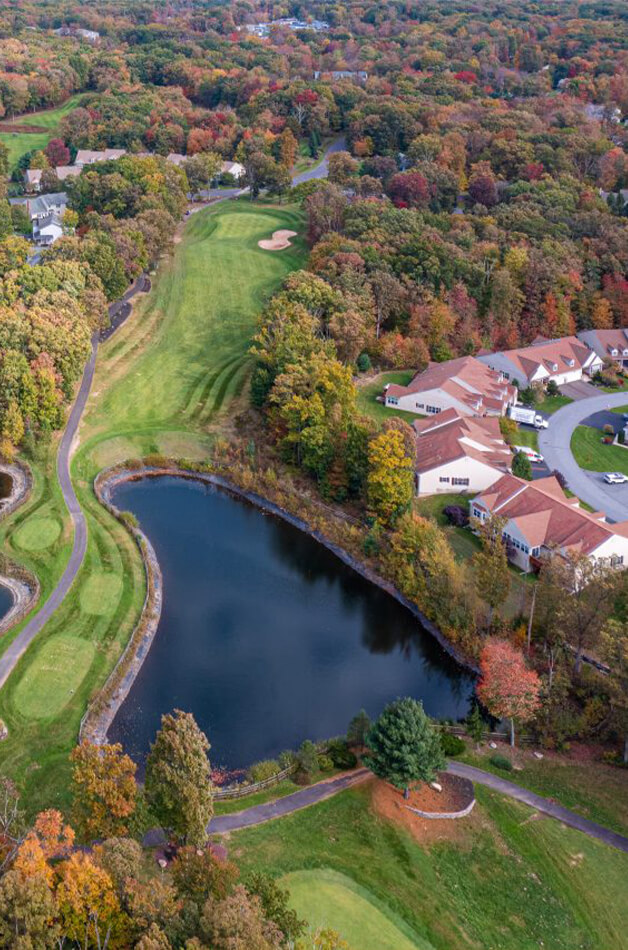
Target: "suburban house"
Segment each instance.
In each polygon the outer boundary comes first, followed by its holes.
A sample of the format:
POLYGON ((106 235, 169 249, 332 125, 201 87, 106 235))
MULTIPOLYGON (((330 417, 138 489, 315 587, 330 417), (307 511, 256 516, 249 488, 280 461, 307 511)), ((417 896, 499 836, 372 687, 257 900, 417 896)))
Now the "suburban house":
POLYGON ((221 164, 221 174, 231 174, 237 181, 245 175, 245 168, 241 163, 233 161, 226 161, 221 164))
POLYGON ((178 167, 182 165, 186 160, 187 156, 180 153, 169 153, 166 157, 167 162, 174 165, 178 167))
POLYGON ((313 75, 314 80, 327 79, 331 79, 335 81, 339 81, 345 79, 358 82, 366 82, 368 78, 368 72, 363 70, 345 70, 338 70, 326 71, 316 70, 313 75))
POLYGON ((598 355, 604 361, 613 361, 622 368, 628 368, 628 329, 599 329, 578 332, 578 338, 598 355))
POLYGON ((19 203, 24 205, 31 220, 33 239, 35 243, 46 246, 50 246, 63 235, 62 219, 67 205, 67 195, 64 191, 28 199, 19 203))
POLYGON ((407 386, 391 384, 385 387, 384 394, 385 405, 417 414, 433 415, 451 407, 465 416, 504 415, 508 406, 516 403, 517 389, 508 383, 501 372, 490 369, 474 357, 467 356, 439 363, 431 363, 427 369, 418 373, 407 386))
POLYGON ((459 491, 468 492, 481 492, 500 479, 505 473, 509 473, 512 457, 511 448, 502 440, 498 417, 476 418, 461 414, 453 407, 429 418, 415 420, 413 427, 417 436, 416 447, 415 478, 417 496, 459 491))
POLYGON ((75 166, 83 167, 97 162, 117 160, 127 154, 125 149, 107 148, 103 150, 97 150, 79 149, 75 159, 75 166))
MULTIPOLYGON (((25 187, 28 192, 39 192, 41 188, 41 183, 42 169, 27 169, 24 176, 25 187)), ((82 170, 82 166, 71 165, 67 166, 58 166, 53 170, 60 182, 70 177, 75 177, 80 175, 82 170)))
POLYGON ((509 559, 526 573, 539 568, 541 556, 557 553, 563 555, 569 552, 585 554, 594 561, 603 561, 618 569, 628 565, 628 522, 610 524, 603 513, 590 513, 581 508, 577 498, 568 498, 555 477, 551 476, 527 482, 508 473, 472 500, 470 508, 471 515, 483 521, 492 515, 506 519, 502 537, 507 543, 509 559))
POLYGON ((583 375, 592 376, 602 367, 602 360, 598 355, 575 336, 571 336, 554 340, 539 339, 527 347, 479 355, 478 359, 494 370, 501 372, 506 379, 517 381, 521 388, 525 388, 534 384, 547 384, 551 379, 558 385, 581 380, 583 375))

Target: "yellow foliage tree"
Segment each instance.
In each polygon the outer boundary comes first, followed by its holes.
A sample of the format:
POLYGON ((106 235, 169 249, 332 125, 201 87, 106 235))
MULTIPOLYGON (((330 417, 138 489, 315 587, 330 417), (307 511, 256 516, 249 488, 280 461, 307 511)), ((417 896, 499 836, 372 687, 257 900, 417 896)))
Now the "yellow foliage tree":
POLYGON ((413 461, 407 453, 402 432, 395 430, 389 430, 380 433, 371 440, 368 449, 368 471, 367 490, 369 511, 379 520, 390 525, 410 504, 413 494, 414 475, 413 470, 413 461))

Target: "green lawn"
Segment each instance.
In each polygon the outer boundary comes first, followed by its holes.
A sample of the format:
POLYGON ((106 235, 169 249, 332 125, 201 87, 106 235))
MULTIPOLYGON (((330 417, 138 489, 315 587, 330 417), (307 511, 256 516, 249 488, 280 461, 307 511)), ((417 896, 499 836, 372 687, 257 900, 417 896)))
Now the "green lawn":
MULTIPOLYGON (((513 761, 521 768, 507 776, 517 783, 545 797, 555 799, 565 806, 624 835, 628 835, 628 770, 598 762, 547 753, 542 760, 535 759, 531 751, 516 749, 513 761)), ((483 745, 479 753, 470 747, 463 757, 464 761, 503 777, 506 773, 490 764, 490 758, 493 752, 483 745)), ((504 748, 499 751, 510 757, 510 750, 504 748)))
POLYGON ((297 882, 295 902, 315 918, 327 911, 355 950, 372 945, 351 942, 351 935, 359 934, 360 920, 379 921, 383 934, 367 933, 374 946, 386 946, 391 923, 402 933, 415 947, 445 950, 462 947, 509 950, 572 950, 577 947, 616 950, 628 949, 627 857, 551 820, 530 821, 532 810, 480 788, 476 789, 478 803, 471 817, 455 823, 454 840, 447 840, 447 828, 431 847, 422 847, 404 830, 370 811, 370 788, 361 786, 295 815, 230 835, 230 855, 245 871, 262 870, 297 882), (361 896, 385 916, 385 923, 369 911, 361 917, 351 893, 361 896), (303 881, 310 883, 304 895, 303 881))
POLYGON ((519 428, 516 434, 513 438, 513 442, 514 444, 528 447, 538 452, 538 433, 536 430, 528 428, 519 428))
POLYGON ((581 468, 597 472, 618 471, 628 475, 628 449, 615 445, 607 445, 602 442, 602 434, 600 430, 586 426, 578 426, 574 431, 571 441, 571 449, 576 461, 581 468))
MULTIPOLYGON (((94 384, 80 432, 80 446, 72 462, 73 480, 88 521, 88 549, 83 567, 68 597, 19 663, 0 695, 0 717, 8 723, 10 737, 0 744, 0 769, 20 782, 28 810, 67 804, 68 757, 88 700, 104 682, 134 628, 144 597, 144 573, 137 549, 128 532, 97 503, 91 487, 97 471, 114 462, 155 452, 181 457, 204 458, 219 426, 230 424, 229 409, 244 396, 251 363, 248 350, 261 307, 285 276, 304 261, 304 243, 299 237, 289 250, 274 253, 261 250, 256 243, 281 227, 303 232, 302 216, 293 208, 256 205, 247 200, 202 210, 189 218, 174 254, 160 262, 151 293, 136 302, 134 314, 100 350, 94 384), (73 648, 63 655, 67 640, 73 648)), ((35 490, 28 504, 0 526, 3 549, 37 573, 47 594, 62 572, 71 549, 72 533, 54 475, 55 442, 34 464, 35 490)), ((0 653, 10 643, 19 627, 0 639, 0 653)))
POLYGON ((423 415, 385 406, 382 402, 378 401, 377 397, 382 395, 385 384, 395 383, 403 386, 407 385, 414 376, 416 372, 409 370, 382 372, 367 382, 358 381, 358 394, 357 401, 360 412, 381 424, 388 418, 395 417, 401 418, 410 424, 417 418, 424 418, 423 415))
POLYGON ((0 141, 9 149, 9 169, 13 168, 24 154, 32 150, 45 148, 49 140, 54 137, 62 118, 78 106, 83 98, 83 94, 77 94, 69 99, 59 107, 34 113, 29 113, 0 122, 0 141), (18 125, 43 128, 47 131, 23 132, 9 132, 3 131, 3 125, 18 125))
POLYGON ((628 405, 623 405, 625 406, 622 406, 611 409, 611 412, 618 414, 628 414, 628 405))
POLYGON ((395 915, 395 919, 391 919, 391 912, 367 890, 359 886, 349 876, 327 869, 294 871, 282 877, 279 883, 290 891, 290 905, 302 919, 307 921, 312 932, 319 928, 330 928, 341 933, 351 947, 368 950, 433 950, 432 944, 422 940, 418 942, 415 935, 406 936, 404 922, 395 915))
POLYGON ((536 410, 545 414, 551 414, 563 407, 573 402, 573 399, 567 396, 561 395, 549 396, 551 395, 546 395, 544 399, 534 407, 536 410))

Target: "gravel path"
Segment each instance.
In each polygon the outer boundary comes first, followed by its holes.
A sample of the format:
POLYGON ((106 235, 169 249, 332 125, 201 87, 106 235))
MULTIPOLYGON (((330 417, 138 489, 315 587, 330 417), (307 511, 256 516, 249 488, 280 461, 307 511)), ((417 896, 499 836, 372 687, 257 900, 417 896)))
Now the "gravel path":
POLYGON ((603 480, 603 473, 588 472, 580 468, 576 462, 571 451, 570 444, 573 431, 581 422, 595 413, 628 404, 628 393, 601 394, 601 395, 576 401, 562 408, 551 416, 548 429, 539 431, 539 448, 550 470, 557 469, 565 476, 569 489, 578 497, 589 504, 597 511, 603 511, 611 520, 620 521, 628 519, 628 483, 621 485, 606 485, 603 480))

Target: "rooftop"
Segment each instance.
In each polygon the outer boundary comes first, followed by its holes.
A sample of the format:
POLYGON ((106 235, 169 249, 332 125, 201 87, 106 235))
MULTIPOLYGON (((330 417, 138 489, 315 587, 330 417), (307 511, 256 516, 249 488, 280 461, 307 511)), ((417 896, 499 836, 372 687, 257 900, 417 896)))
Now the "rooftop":
POLYGON ((455 409, 451 408, 429 418, 415 421, 413 426, 417 435, 416 458, 416 471, 420 473, 428 471, 461 458, 471 458, 493 467, 502 472, 509 472, 512 458, 511 450, 501 437, 498 419, 494 417, 478 418, 463 416, 455 409))

